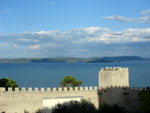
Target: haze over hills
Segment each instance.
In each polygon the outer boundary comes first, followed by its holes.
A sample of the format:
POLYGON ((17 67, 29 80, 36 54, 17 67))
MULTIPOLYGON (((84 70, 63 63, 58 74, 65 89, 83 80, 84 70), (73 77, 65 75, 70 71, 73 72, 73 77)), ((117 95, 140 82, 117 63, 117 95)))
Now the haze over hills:
POLYGON ((0 59, 0 63, 20 63, 35 62, 85 62, 89 63, 96 62, 113 62, 128 61, 150 61, 150 58, 145 58, 137 56, 117 56, 115 57, 99 57, 83 58, 67 57, 63 58, 65 57, 60 58, 62 57, 58 58, 60 57, 54 58, 12 58, 14 59, 2 58, 0 59))

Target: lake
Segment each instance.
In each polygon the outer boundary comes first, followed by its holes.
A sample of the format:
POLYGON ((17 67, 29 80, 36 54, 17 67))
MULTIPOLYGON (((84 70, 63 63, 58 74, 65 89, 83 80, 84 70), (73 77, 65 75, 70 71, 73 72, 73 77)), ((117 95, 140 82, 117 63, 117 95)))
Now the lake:
POLYGON ((75 76, 77 80, 82 80, 83 82, 82 86, 97 86, 98 84, 98 71, 103 67, 127 67, 129 68, 129 72, 130 86, 138 86, 143 87, 150 86, 150 61, 126 61, 124 62, 114 62, 94 63, 66 63, 62 62, 48 63, 43 62, 33 63, 0 63, 0 78, 8 77, 9 78, 16 80, 19 86, 22 87, 58 87, 59 83, 63 78, 66 75, 70 75, 75 76))

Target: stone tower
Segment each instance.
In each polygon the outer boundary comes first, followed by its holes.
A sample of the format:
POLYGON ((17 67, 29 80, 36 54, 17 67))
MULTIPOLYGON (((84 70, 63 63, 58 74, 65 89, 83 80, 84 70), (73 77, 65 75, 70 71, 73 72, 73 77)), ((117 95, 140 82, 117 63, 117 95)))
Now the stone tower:
POLYGON ((125 86, 129 86, 129 75, 128 68, 116 67, 105 67, 107 68, 102 68, 99 72, 99 88, 104 88, 114 86, 118 86, 122 87, 125 86))

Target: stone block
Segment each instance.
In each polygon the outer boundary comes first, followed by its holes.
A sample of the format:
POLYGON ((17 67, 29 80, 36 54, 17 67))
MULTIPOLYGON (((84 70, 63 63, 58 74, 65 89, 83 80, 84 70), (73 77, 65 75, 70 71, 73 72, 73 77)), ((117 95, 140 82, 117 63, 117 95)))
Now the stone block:
POLYGON ((12 87, 8 87, 8 91, 12 91, 12 87))
POLYGON ((52 91, 55 92, 58 90, 55 88, 54 87, 52 91))
POLYGON ((50 92, 51 90, 51 88, 47 88, 47 90, 45 91, 50 92))
POLYGON ((26 91, 26 89, 27 88, 23 87, 21 89, 22 92, 26 91))
POLYGON ((59 87, 58 90, 60 92, 63 90, 62 87, 59 87))
POLYGON ((66 86, 65 88, 64 86, 64 91, 68 91, 66 86))
POLYGON ((84 90, 87 91, 88 91, 88 87, 84 87, 84 90))
POLYGON ((80 91, 83 91, 83 87, 80 87, 80 91))
POLYGON ((5 91, 5 88, 4 87, 0 87, 0 91, 5 91))
POLYGON ((96 90, 98 89, 97 86, 94 86, 94 90, 98 91, 96 90))
POLYGON ((75 87, 75 91, 78 91, 78 87, 75 87))
POLYGON ((30 92, 32 92, 32 87, 29 87, 28 90, 30 92))
POLYGON ((91 87, 90 85, 89 90, 92 91, 93 89, 92 85, 91 87))
POLYGON ((34 87, 34 91, 37 92, 40 90, 36 87, 35 89, 34 87))
POLYGON ((73 91, 73 87, 69 87, 69 91, 73 91))
POLYGON ((40 90, 42 92, 46 91, 44 90, 46 89, 42 87, 40 90))
POLYGON ((15 91, 19 91, 19 88, 17 87, 15 87, 15 91))

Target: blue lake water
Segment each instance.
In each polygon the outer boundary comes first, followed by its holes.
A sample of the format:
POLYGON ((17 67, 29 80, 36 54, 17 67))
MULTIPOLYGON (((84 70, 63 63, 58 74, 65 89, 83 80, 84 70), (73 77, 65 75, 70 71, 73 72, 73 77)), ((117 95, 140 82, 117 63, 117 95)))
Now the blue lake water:
POLYGON ((150 61, 127 61, 125 62, 115 62, 95 63, 43 63, 0 63, 0 78, 8 77, 9 78, 16 80, 20 87, 58 87, 59 82, 62 80, 65 75, 70 75, 75 76, 77 80, 82 80, 83 82, 82 86, 97 86, 98 84, 98 71, 103 67, 128 67, 129 69, 130 86, 138 86, 143 87, 150 86, 150 61))

